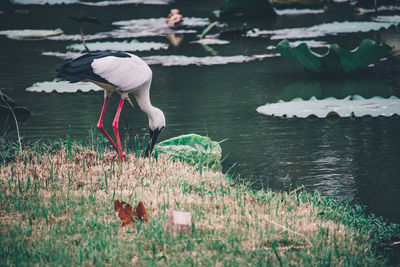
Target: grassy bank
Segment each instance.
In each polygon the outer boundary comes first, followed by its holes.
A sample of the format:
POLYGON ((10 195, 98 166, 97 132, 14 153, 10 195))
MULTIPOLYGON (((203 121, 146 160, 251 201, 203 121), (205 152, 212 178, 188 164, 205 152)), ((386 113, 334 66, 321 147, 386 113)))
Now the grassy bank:
POLYGON ((375 217, 365 217, 360 209, 337 204, 332 200, 300 190, 289 192, 253 191, 242 184, 231 186, 226 183, 225 176, 221 173, 195 167, 163 157, 148 159, 135 155, 129 155, 126 163, 120 164, 111 160, 113 154, 98 149, 65 142, 51 147, 36 145, 23 152, 14 160, 3 161, 0 170, 0 241, 0 265, 31 265, 35 264, 66 265, 89 264, 104 265, 127 264, 176 265, 266 265, 355 265, 385 265, 385 258, 379 256, 397 230, 397 225, 390 225, 375 217), (119 228, 120 222, 114 211, 113 199, 123 200, 134 206, 140 201, 144 202, 148 215, 149 223, 119 228), (173 209, 192 213, 192 231, 187 234, 171 234, 166 227, 167 217, 173 209))

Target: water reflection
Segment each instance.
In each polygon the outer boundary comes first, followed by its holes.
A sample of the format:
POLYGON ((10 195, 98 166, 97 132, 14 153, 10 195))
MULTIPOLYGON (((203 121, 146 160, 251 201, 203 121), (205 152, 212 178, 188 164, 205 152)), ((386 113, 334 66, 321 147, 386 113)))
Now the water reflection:
POLYGON ((169 35, 168 33, 166 37, 172 46, 177 47, 179 46, 183 39, 183 34, 179 34, 171 33, 169 35))
POLYGON ((325 80, 318 79, 298 81, 285 86, 279 94, 275 97, 276 101, 282 100, 285 101, 290 101, 296 98, 300 98, 307 100, 313 97, 320 99, 324 99, 329 97, 333 97, 338 99, 342 99, 350 95, 358 95, 368 99, 377 96, 388 98, 394 94, 393 88, 383 81, 372 78, 365 77, 358 79, 347 79, 343 80, 333 79, 323 79, 325 80))

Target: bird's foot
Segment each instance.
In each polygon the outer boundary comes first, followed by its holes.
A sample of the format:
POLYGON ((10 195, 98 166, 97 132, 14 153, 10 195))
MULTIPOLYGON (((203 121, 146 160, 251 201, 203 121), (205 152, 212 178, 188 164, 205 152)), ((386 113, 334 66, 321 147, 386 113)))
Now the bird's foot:
MULTIPOLYGON (((120 157, 119 153, 116 153, 113 157, 114 161, 117 161, 120 157)), ((126 157, 126 155, 123 151, 122 154, 122 161, 121 159, 122 163, 126 157)))

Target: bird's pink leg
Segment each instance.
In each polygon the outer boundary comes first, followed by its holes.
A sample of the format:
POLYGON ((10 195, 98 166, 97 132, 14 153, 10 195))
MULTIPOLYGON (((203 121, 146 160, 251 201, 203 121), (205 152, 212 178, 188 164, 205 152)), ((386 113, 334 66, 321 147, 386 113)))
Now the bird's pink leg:
POLYGON ((99 120, 97 124, 97 129, 98 127, 99 131, 103 133, 103 134, 109 141, 113 146, 118 153, 118 149, 115 143, 114 142, 105 130, 102 123, 103 117, 106 107, 109 96, 107 95, 105 95, 103 107, 101 113, 99 120))
POLYGON ((112 125, 113 127, 116 139, 116 141, 121 162, 125 161, 124 160, 124 156, 122 152, 122 148, 121 146, 119 134, 118 129, 119 119, 120 115, 123 105, 124 101, 124 97, 121 97, 120 101, 115 117, 112 125))

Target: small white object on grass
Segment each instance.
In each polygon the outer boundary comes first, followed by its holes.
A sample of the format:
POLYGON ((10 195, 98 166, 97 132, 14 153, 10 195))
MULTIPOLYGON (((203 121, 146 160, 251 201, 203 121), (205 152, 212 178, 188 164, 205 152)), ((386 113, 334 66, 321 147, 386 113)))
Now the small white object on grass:
POLYGON ((180 233, 185 232, 189 232, 192 228, 192 226, 191 213, 187 212, 176 211, 172 211, 168 219, 168 227, 171 231, 175 233, 180 232, 180 233))

